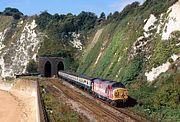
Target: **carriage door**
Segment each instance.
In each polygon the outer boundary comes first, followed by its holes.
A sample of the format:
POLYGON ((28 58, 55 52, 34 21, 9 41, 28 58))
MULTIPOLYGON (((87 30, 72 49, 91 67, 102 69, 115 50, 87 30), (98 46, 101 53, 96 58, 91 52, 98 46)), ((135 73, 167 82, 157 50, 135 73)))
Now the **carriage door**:
POLYGON ((109 99, 111 95, 110 94, 110 86, 108 84, 107 91, 107 96, 109 99))
POLYGON ((94 82, 91 83, 92 87, 92 91, 94 92, 94 82))

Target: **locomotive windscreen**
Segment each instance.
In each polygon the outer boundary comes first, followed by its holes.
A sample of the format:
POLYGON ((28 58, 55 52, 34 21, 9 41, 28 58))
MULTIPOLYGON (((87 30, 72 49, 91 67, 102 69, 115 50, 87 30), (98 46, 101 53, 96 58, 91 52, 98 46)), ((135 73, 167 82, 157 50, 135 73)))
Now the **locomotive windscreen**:
POLYGON ((112 88, 125 88, 125 86, 121 83, 116 83, 112 85, 112 88))

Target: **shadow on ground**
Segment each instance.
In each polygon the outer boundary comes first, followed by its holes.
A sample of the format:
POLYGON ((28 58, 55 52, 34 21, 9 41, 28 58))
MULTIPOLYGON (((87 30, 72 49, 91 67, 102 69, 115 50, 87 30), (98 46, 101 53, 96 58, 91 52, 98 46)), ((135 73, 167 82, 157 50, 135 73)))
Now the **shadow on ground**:
POLYGON ((125 102, 121 104, 117 104, 119 105, 116 107, 124 108, 129 107, 133 107, 138 104, 137 100, 129 96, 128 100, 125 102))

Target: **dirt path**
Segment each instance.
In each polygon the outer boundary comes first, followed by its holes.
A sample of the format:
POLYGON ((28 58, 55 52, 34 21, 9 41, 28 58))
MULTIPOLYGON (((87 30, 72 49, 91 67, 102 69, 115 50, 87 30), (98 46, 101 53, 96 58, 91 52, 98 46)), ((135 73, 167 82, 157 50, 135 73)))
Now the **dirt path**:
POLYGON ((104 29, 103 28, 98 30, 97 31, 92 41, 89 45, 86 50, 86 52, 88 52, 94 47, 98 40, 104 29))
POLYGON ((21 110, 22 110, 22 108, 21 103, 12 96, 9 92, 0 90, 0 122, 20 122, 21 118, 21 116, 20 118, 21 114, 23 114, 21 110))
POLYGON ((36 122, 37 116, 37 111, 36 92, 35 85, 33 81, 23 80, 16 80, 18 81, 14 82, 12 87, 6 83, 0 82, 0 122, 36 122), (2 89, 4 90, 1 90, 2 89))
POLYGON ((28 95, 23 94, 17 91, 13 91, 12 93, 11 91, 11 95, 17 100, 19 104, 18 104, 21 108, 21 112, 20 116, 21 118, 21 122, 36 122, 36 110, 35 97, 28 95))

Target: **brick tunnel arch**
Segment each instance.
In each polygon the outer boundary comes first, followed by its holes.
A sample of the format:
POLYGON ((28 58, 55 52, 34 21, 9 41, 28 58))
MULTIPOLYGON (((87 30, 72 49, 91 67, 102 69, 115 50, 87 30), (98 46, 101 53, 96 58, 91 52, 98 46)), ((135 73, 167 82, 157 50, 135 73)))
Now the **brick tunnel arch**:
POLYGON ((57 74, 58 72, 58 71, 63 70, 64 70, 64 65, 62 61, 60 61, 57 66, 57 74))
POLYGON ((44 76, 47 77, 51 77, 52 72, 51 69, 52 66, 50 62, 48 61, 47 61, 44 66, 44 76))
POLYGON ((64 63, 64 58, 60 57, 39 57, 38 60, 38 71, 40 74, 41 75, 47 77, 58 76, 58 74, 57 74, 59 70, 65 70, 66 67, 64 63))

